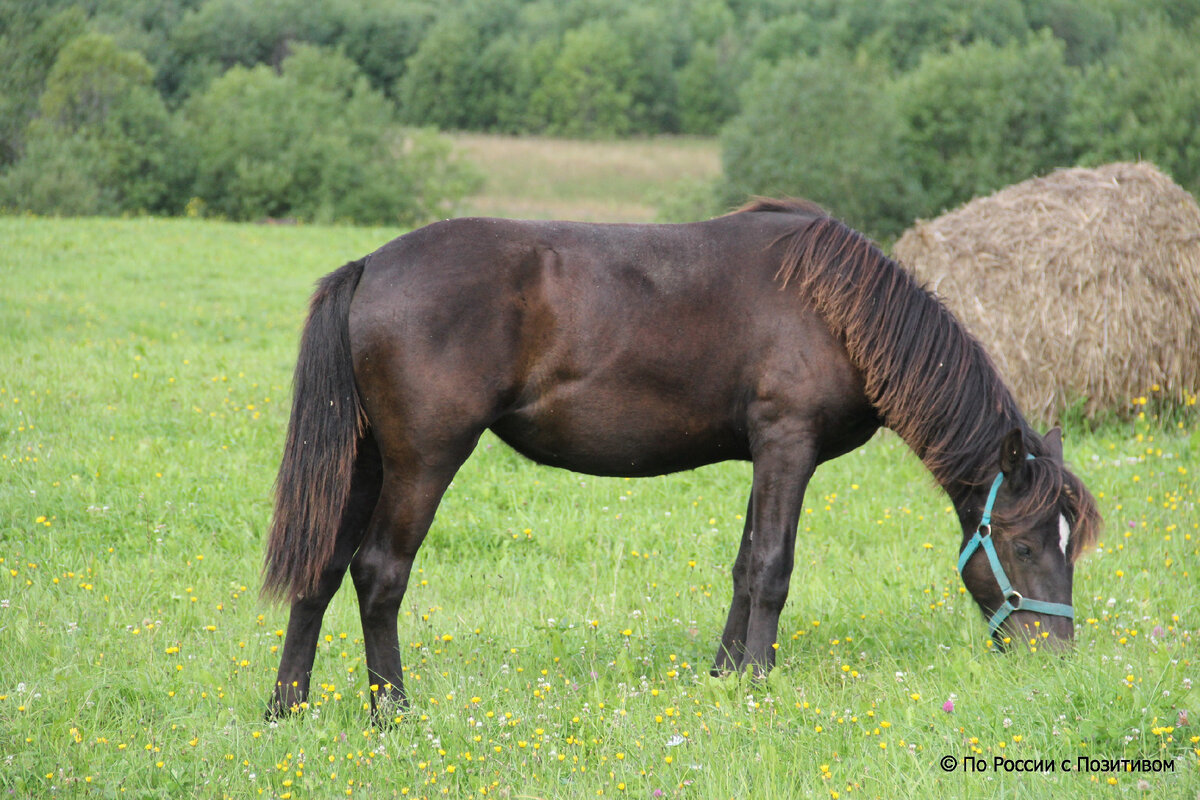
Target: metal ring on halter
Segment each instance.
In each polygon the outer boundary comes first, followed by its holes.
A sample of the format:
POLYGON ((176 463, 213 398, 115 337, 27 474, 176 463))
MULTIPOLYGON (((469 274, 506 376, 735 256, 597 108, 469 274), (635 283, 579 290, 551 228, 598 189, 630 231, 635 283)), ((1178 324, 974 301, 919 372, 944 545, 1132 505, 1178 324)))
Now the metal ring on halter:
POLYGON ((1021 609, 1022 602, 1024 599, 1020 592, 1014 589, 1010 589, 1009 593, 1005 595, 1005 602, 1009 603, 1014 611, 1021 609))

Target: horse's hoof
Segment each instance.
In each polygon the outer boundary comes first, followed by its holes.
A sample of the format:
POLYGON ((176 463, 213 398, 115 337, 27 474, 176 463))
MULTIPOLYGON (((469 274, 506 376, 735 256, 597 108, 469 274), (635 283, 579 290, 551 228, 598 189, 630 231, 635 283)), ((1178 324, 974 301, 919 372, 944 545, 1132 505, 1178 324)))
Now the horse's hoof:
POLYGON ((377 710, 372 713, 370 718, 372 726, 381 731, 386 731, 395 729, 407 722, 410 719, 407 707, 403 709, 394 709, 385 713, 377 710))
POLYGON ((371 721, 373 726, 381 730, 393 729, 405 721, 410 710, 407 698, 402 691, 398 692, 389 688, 389 690, 375 695, 371 711, 371 721))

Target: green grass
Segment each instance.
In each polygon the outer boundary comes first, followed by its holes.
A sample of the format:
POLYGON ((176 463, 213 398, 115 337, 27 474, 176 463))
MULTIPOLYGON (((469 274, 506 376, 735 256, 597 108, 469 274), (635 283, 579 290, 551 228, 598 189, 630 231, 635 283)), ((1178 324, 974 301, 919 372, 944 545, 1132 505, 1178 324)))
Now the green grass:
POLYGON ((419 558, 400 622, 412 711, 397 728, 368 727, 365 669, 353 593, 339 594, 326 619, 308 712, 276 726, 262 722, 287 614, 257 601, 258 570, 286 417, 296 338, 310 287, 320 275, 386 241, 394 231, 158 221, 0 219, 0 762, 0 790, 14 797, 528 797, 841 798, 1195 796, 1200 789, 1195 647, 1200 629, 1199 424, 1146 420, 1069 433, 1066 452, 1099 499, 1107 524, 1102 547, 1077 569, 1078 648, 1066 658, 1025 651, 998 657, 985 646, 985 626, 954 572, 958 535, 946 500, 904 446, 888 434, 819 470, 808 495, 776 669, 766 684, 706 677, 725 613, 750 470, 739 463, 643 481, 600 479, 534 467, 488 437, 455 480, 419 558), (996 771, 994 757, 1077 763, 1079 757, 1175 759, 1170 773, 996 771), (962 758, 984 758, 988 772, 965 772, 962 758), (938 766, 945 755, 959 760, 953 773, 938 766))

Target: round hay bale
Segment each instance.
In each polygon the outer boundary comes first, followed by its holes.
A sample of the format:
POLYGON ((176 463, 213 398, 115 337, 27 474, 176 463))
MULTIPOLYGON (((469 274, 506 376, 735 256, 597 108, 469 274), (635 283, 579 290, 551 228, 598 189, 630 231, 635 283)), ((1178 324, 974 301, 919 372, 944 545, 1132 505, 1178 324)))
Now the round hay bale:
POLYGON ((1025 413, 1046 422, 1076 406, 1090 419, 1100 412, 1123 412, 1147 394, 1166 405, 1193 405, 1200 382, 1200 208, 1188 193, 1148 162, 1060 170, 976 199, 931 221, 920 221, 897 241, 892 253, 945 301, 989 352, 1025 413))

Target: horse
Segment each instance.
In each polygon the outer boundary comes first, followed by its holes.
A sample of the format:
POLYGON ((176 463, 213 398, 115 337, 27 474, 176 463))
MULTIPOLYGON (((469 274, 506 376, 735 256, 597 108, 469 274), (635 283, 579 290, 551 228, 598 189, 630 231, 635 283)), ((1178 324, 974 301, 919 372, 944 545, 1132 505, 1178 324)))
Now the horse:
POLYGON ((726 216, 685 224, 608 224, 468 218, 440 221, 402 236, 319 281, 301 337, 292 402, 263 573, 264 597, 290 602, 289 622, 268 719, 294 711, 306 702, 323 612, 349 569, 359 603, 374 718, 407 708, 397 630, 398 613, 415 557, 447 487, 486 429, 535 462, 597 476, 652 476, 737 458, 753 464, 742 539, 732 569, 732 598, 712 673, 751 671, 760 678, 773 669, 780 614, 787 597, 803 495, 816 466, 864 445, 882 425, 906 441, 953 503, 962 529, 960 574, 998 644, 1036 635, 1069 645, 1074 633, 1070 607, 1075 560, 1096 540, 1100 519, 1093 496, 1064 465, 1060 430, 1039 435, 1025 419, 983 348, 939 300, 866 237, 807 201, 759 199, 726 216))

